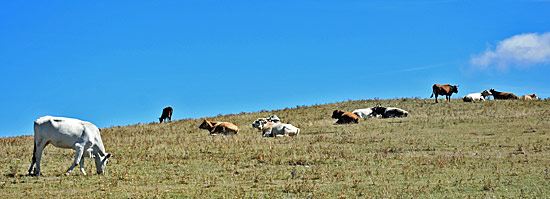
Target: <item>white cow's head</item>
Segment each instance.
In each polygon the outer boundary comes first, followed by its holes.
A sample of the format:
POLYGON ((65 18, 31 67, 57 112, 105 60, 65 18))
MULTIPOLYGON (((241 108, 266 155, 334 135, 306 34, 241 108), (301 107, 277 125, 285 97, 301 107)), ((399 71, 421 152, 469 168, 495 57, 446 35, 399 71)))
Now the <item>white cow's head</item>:
POLYGON ((94 158, 96 166, 97 174, 103 174, 104 172, 105 166, 107 165, 108 161, 109 158, 113 156, 112 155, 108 153, 104 156, 102 156, 98 154, 95 155, 94 158))

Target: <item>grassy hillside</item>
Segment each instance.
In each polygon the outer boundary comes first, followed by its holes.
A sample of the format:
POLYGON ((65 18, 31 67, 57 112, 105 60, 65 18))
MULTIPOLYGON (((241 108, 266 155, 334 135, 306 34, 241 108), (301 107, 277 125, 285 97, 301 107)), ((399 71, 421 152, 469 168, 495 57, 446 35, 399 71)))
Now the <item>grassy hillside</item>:
POLYGON ((86 159, 86 169, 90 176, 83 176, 76 168, 70 176, 62 175, 72 162, 74 151, 47 146, 42 162, 43 178, 26 176, 32 154, 32 135, 0 139, 0 198, 102 197, 131 198, 169 197, 232 198, 341 198, 369 197, 440 198, 447 196, 451 198, 482 197, 515 198, 550 198, 550 101, 488 101, 484 103, 466 103, 455 100, 451 103, 434 104, 433 100, 413 99, 352 101, 264 112, 217 116, 207 119, 233 122, 241 128, 240 134, 233 136, 209 136, 207 131, 197 129, 202 119, 136 125, 102 129, 103 141, 108 152, 115 154, 106 169, 107 175, 96 175, 93 160, 86 159), (368 119, 354 125, 332 125, 336 120, 330 118, 333 109, 338 108, 346 111, 373 106, 378 102, 386 106, 400 107, 410 112, 410 117, 397 119, 368 119), (250 127, 255 118, 268 116, 275 113, 285 122, 301 127, 301 134, 293 138, 262 138, 260 133, 250 127))

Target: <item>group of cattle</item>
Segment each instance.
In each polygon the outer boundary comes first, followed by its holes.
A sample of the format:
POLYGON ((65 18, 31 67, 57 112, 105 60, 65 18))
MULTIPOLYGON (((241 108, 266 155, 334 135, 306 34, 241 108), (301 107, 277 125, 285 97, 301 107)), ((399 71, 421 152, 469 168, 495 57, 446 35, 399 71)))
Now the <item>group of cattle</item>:
MULTIPOLYGON (((281 120, 275 115, 265 118, 259 118, 252 123, 252 127, 257 129, 261 131, 263 137, 273 137, 290 136, 294 136, 299 135, 300 129, 290 124, 281 123, 281 120)), ((199 129, 204 129, 209 131, 211 135, 215 135, 220 134, 227 135, 236 134, 239 132, 239 128, 234 124, 227 122, 215 122, 204 119, 202 123, 199 127, 199 129)))
MULTIPOLYGON (((380 117, 384 118, 403 117, 408 117, 408 112, 399 108, 391 107, 382 107, 379 103, 377 106, 363 109, 358 109, 351 112, 347 112, 340 110, 334 110, 331 118, 337 119, 336 124, 359 123, 360 118, 366 119, 367 118, 380 117)), ((259 118, 252 123, 252 127, 261 131, 263 137, 297 136, 300 132, 300 129, 291 124, 281 123, 281 120, 275 115, 265 118, 259 118)), ((221 134, 226 135, 237 134, 239 130, 238 126, 229 122, 216 122, 205 119, 199 127, 199 129, 209 130, 211 136, 221 134)))
MULTIPOLYGON (((76 165, 80 165, 80 170, 85 176, 84 165, 84 157, 94 158, 97 173, 100 174, 104 173, 104 169, 112 155, 106 152, 102 142, 99 129, 92 123, 76 119, 60 117, 44 116, 34 121, 34 146, 32 159, 30 167, 28 171, 30 175, 40 175, 40 162, 44 148, 49 144, 53 145, 60 148, 68 148, 76 150, 74 161, 65 174, 69 174, 76 165)), ((349 112, 338 110, 333 111, 332 118, 337 119, 336 124, 359 123, 360 119, 380 117, 383 118, 406 117, 410 114, 403 109, 392 107, 382 107, 379 103, 374 107, 359 109, 349 112)), ((262 132, 263 137, 296 136, 300 133, 300 129, 290 124, 281 123, 281 120, 275 115, 265 118, 259 118, 252 123, 252 127, 257 129, 262 132)), ((487 96, 491 95, 496 99, 512 99, 535 100, 539 99, 535 94, 529 95, 525 95, 519 98, 515 94, 499 92, 492 89, 477 93, 467 94, 463 99, 466 102, 484 101, 487 96)), ((211 135, 223 134, 225 135, 236 134, 240 131, 236 125, 228 122, 215 122, 204 119, 198 129, 204 129, 209 131, 211 135)), ((458 93, 458 86, 454 85, 445 85, 433 84, 433 92, 431 97, 435 96, 436 104, 439 95, 444 95, 449 102, 452 93, 458 93)), ((173 107, 167 107, 163 109, 159 122, 167 121, 171 121, 173 111, 173 107)))
MULTIPOLYGON (((529 95, 525 95, 518 97, 512 93, 506 93, 497 91, 493 89, 485 90, 479 93, 472 93, 467 95, 462 98, 464 102, 470 102, 485 101, 486 97, 493 95, 495 100, 515 100, 519 99, 524 100, 541 100, 535 94, 529 95)), ((446 84, 448 85, 433 84, 433 91, 430 97, 431 99, 435 94, 435 102, 438 103, 438 96, 441 95, 446 97, 446 100, 450 102, 450 98, 453 93, 458 93, 458 85, 452 85, 446 84)))

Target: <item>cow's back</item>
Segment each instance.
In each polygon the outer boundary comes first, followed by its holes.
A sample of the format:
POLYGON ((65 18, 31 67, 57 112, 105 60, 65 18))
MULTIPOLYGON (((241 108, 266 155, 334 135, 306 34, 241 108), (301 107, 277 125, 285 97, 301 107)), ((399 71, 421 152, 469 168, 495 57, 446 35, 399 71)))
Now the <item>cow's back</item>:
POLYGON ((372 108, 367 108, 363 109, 357 109, 351 112, 353 113, 359 117, 360 118, 364 118, 373 117, 373 113, 372 108))
POLYGON ((165 107, 163 110, 162 115, 161 113, 161 117, 165 118, 166 117, 171 116, 173 112, 173 108, 171 107, 165 107))
POLYGON ((34 131, 35 141, 45 139, 52 144, 57 147, 64 148, 74 148, 74 144, 78 142, 93 141, 91 142, 98 143, 102 146, 101 138, 99 132, 99 130, 96 126, 89 122, 83 121, 76 119, 60 117, 45 116, 38 119, 34 121, 34 131))
POLYGON ((220 132, 227 133, 232 132, 236 134, 239 130, 238 126, 232 123, 228 122, 220 122, 214 125, 214 132, 220 132))
POLYGON ((345 123, 351 122, 355 123, 359 123, 359 116, 353 113, 349 112, 344 112, 340 118, 339 119, 339 120, 343 120, 341 121, 345 123))
POLYGON ((480 93, 471 93, 469 94, 464 97, 463 96, 463 101, 466 102, 483 101, 485 100, 482 94, 480 93))
POLYGON ((450 87, 451 86, 447 85, 434 84, 433 87, 433 93, 440 95, 448 95, 450 92, 450 87))

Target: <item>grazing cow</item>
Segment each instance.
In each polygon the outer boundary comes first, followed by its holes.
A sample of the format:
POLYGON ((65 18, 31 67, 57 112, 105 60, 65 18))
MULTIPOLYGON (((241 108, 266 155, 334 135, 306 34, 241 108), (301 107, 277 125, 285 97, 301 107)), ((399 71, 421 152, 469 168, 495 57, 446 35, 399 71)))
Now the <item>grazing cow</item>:
POLYGON ((490 91, 492 94, 495 100, 500 99, 505 100, 512 99, 510 100, 515 100, 520 99, 517 96, 512 93, 505 93, 497 91, 493 89, 490 89, 490 91))
POLYGON ((464 102, 468 102, 485 101, 486 96, 492 95, 491 91, 485 90, 483 92, 479 93, 473 93, 466 95, 463 99, 464 102))
POLYGON ((76 150, 74 161, 65 174, 69 174, 77 164, 80 164, 80 170, 85 176, 86 174, 84 167, 84 157, 94 158, 96 167, 97 174, 103 174, 108 160, 112 155, 106 152, 101 138, 99 129, 94 125, 92 123, 76 119, 60 117, 44 116, 34 121, 34 145, 32 161, 29 170, 29 175, 33 175, 32 171, 34 170, 34 175, 41 175, 41 170, 40 166, 41 158, 44 148, 50 143, 59 148, 67 148, 76 150), (36 163, 36 167, 34 168, 35 163, 36 163))
POLYGON ((357 109, 351 112, 355 114, 360 118, 364 119, 368 118, 377 117, 377 115, 373 110, 374 107, 369 107, 371 108, 357 109))
POLYGON ((452 93, 458 93, 458 86, 456 85, 444 85, 434 84, 433 87, 433 91, 431 96, 429 97, 431 98, 435 95, 435 102, 438 103, 438 95, 444 95, 446 96, 446 100, 450 102, 450 100, 452 93))
POLYGON ((252 127, 258 129, 262 131, 262 136, 265 137, 271 137, 278 136, 276 137, 289 136, 296 136, 300 133, 300 129, 290 124, 277 123, 269 122, 268 120, 264 119, 259 119, 252 123, 252 127))
POLYGON ((535 95, 537 94, 534 94, 530 95, 524 95, 519 98, 522 100, 540 100, 540 98, 535 95))
POLYGON ((171 107, 165 107, 162 112, 160 119, 159 117, 159 122, 161 123, 167 119, 169 120, 167 121, 171 121, 172 114, 173 112, 173 108, 171 107))
POLYGON ((336 123, 339 124, 355 123, 359 123, 359 117, 355 114, 350 112, 346 112, 339 110, 334 110, 331 118, 338 119, 336 123))
POLYGON ((383 119, 384 118, 403 117, 407 117, 409 113, 406 111, 402 109, 393 107, 382 107, 379 103, 377 106, 373 108, 373 112, 377 115, 381 115, 383 119))
POLYGON ((212 135, 216 135, 219 133, 226 135, 231 134, 236 134, 240 131, 239 130, 237 126, 231 123, 227 122, 215 122, 204 119, 203 123, 199 126, 199 129, 205 129, 209 131, 211 136, 212 135))

